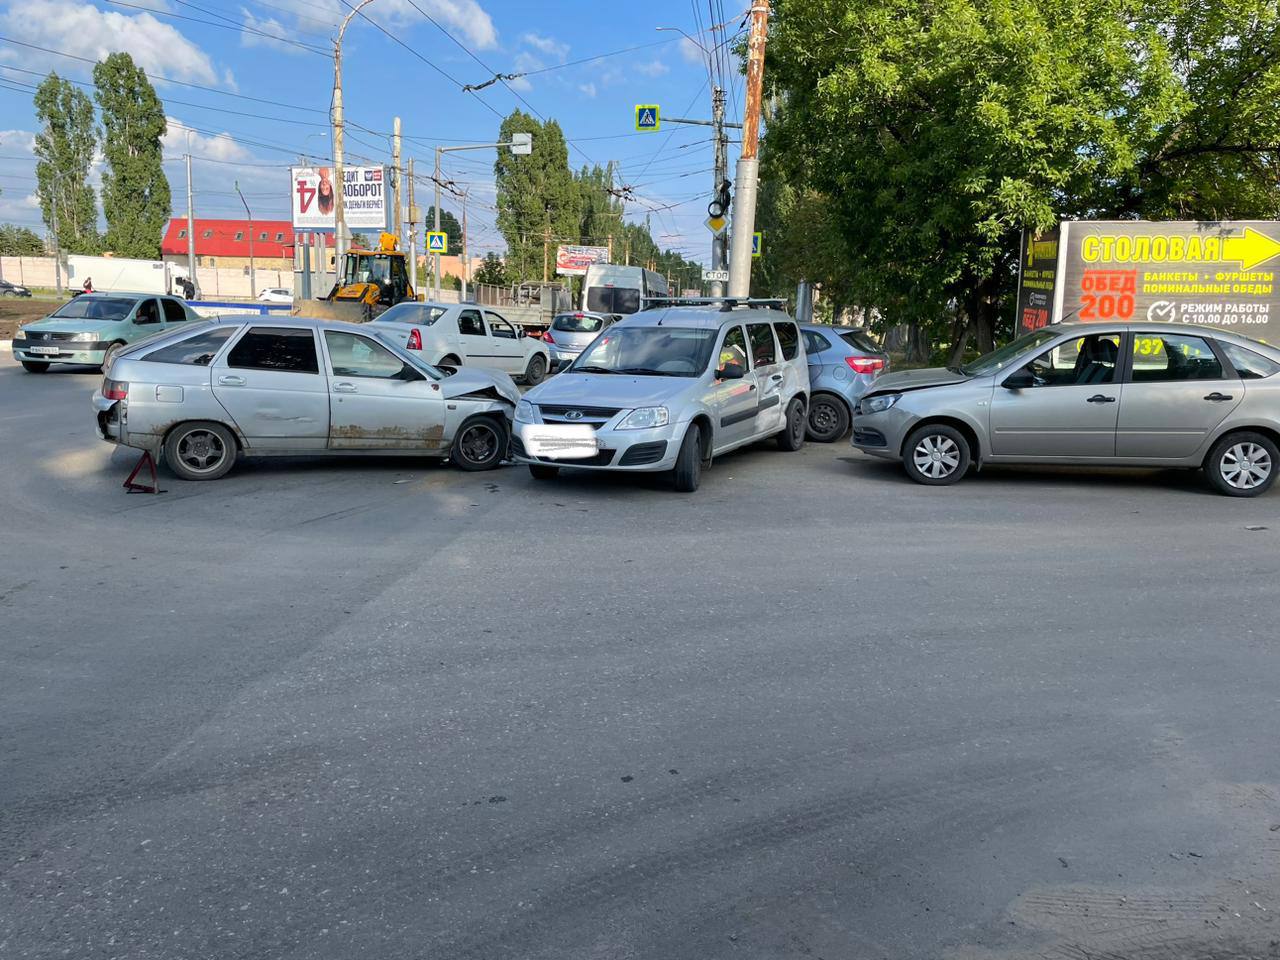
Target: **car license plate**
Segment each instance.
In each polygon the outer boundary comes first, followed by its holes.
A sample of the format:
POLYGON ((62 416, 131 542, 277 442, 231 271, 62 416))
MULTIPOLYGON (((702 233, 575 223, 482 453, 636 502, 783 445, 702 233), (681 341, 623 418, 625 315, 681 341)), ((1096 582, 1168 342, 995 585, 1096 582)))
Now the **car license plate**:
POLYGON ((545 424, 527 429, 523 437, 525 448, 531 456, 552 459, 577 459, 594 457, 599 451, 599 443, 592 428, 587 425, 561 424, 545 424))
POLYGON ((60 352, 60 348, 53 346, 31 346, 27 348, 30 353, 41 355, 58 355, 60 352))

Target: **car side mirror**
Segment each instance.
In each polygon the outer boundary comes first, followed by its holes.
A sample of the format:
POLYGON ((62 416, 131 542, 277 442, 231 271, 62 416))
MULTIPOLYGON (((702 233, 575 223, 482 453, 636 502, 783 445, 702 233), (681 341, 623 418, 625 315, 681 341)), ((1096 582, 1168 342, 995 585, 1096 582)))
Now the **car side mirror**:
POLYGON ((1014 390, 1024 389, 1034 387, 1037 383, 1037 378, 1029 371, 1025 368, 1021 368, 1013 373, 1003 381, 1002 386, 1007 389, 1014 390))
POLYGON ((745 378, 745 370, 742 365, 735 363, 727 363, 716 371, 716 379, 721 380, 735 380, 745 378))

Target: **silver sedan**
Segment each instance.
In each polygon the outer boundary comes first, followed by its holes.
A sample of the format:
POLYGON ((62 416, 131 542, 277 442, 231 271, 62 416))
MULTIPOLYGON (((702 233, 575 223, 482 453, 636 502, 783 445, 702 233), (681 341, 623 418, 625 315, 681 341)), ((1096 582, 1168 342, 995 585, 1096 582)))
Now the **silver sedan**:
POLYGON ((922 484, 943 485, 960 480, 971 466, 986 463, 1030 463, 1201 468, 1217 491, 1239 498, 1260 495, 1275 483, 1280 446, 1280 350, 1226 331, 1183 324, 1073 324, 1054 325, 1028 334, 969 364, 953 368, 908 371, 881 377, 860 402, 853 421, 853 445, 866 453, 902 462, 909 476, 922 484))
POLYGON ((162 334, 130 346, 113 359, 93 400, 99 436, 110 442, 150 451, 183 480, 210 480, 226 475, 239 455, 260 456, 368 453, 449 458, 464 471, 496 468, 506 455, 518 390, 507 374, 465 368, 450 377, 376 335, 370 326, 294 318, 228 318, 183 326, 181 332, 162 334))

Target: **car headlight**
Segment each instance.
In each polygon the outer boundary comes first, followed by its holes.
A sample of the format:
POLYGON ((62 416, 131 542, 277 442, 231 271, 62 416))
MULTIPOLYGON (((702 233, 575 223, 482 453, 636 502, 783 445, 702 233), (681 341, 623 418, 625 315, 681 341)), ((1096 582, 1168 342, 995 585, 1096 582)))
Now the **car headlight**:
POLYGON ((669 411, 665 406, 638 408, 630 413, 621 421, 616 429, 639 429, 666 426, 669 422, 669 411))
POLYGON ((84 341, 94 341, 97 339, 97 335, 91 332, 80 332, 73 335, 71 339, 74 341, 86 342, 84 341))
POLYGON ((517 404, 515 412, 515 421, 522 423, 537 423, 537 414, 533 404, 526 400, 522 399, 517 404))
POLYGON ((860 412, 864 414, 876 413, 889 409, 901 398, 902 394, 894 393, 862 398, 860 405, 860 412))

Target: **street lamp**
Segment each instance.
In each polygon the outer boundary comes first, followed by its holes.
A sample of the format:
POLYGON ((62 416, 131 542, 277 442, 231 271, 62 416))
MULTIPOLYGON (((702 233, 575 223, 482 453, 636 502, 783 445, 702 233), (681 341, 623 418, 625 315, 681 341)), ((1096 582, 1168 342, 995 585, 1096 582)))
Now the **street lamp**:
POLYGON ((257 298, 256 275, 253 250, 253 238, 254 226, 251 212, 236 180, 233 185, 242 202, 248 218, 249 238, 249 259, 251 283, 250 298, 257 298))
POLYGON ((682 29, 677 27, 665 26, 660 26, 654 29, 658 31, 678 32, 701 50, 708 58, 712 58, 712 53, 701 43, 682 29))
POLYGON ((343 168, 343 113, 341 59, 341 46, 345 32, 351 20, 374 0, 360 0, 342 22, 334 43, 334 83, 332 120, 333 130, 333 149, 335 180, 335 264, 340 268, 345 250, 345 218, 344 205, 345 183, 343 168))

